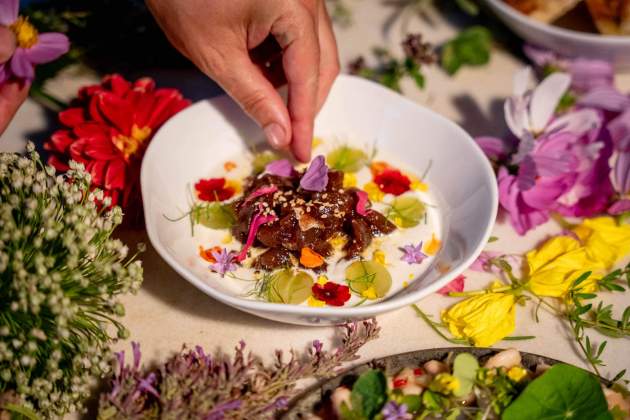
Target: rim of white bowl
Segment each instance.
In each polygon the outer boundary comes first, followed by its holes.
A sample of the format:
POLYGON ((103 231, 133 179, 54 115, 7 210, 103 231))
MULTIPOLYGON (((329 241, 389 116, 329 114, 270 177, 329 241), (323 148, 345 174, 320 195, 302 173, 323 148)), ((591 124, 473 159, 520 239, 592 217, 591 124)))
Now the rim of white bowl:
POLYGON ((523 24, 537 29, 543 32, 557 36, 577 39, 581 41, 610 46, 610 44, 615 44, 618 46, 630 46, 630 36, 626 35, 616 35, 594 34, 563 28, 535 20, 508 5, 501 0, 484 0, 492 7, 498 9, 523 24))
MULTIPOLYGON (((299 315, 325 318, 334 316, 363 317, 368 317, 391 311, 416 302, 435 292, 455 278, 471 265, 481 253, 489 238, 498 212, 498 188, 493 169, 482 150, 467 132, 457 124, 436 112, 400 95, 400 99, 430 113, 434 117, 444 122, 460 132, 463 138, 471 143, 473 151, 485 168, 484 174, 489 187, 492 203, 492 209, 487 220, 482 238, 468 258, 458 264, 448 273, 427 287, 400 297, 395 297, 364 306, 352 307, 315 307, 273 303, 242 298, 217 290, 197 277, 193 272, 185 268, 168 252, 159 239, 157 232, 153 224, 147 223, 148 217, 148 205, 144 205, 145 221, 145 226, 151 243, 161 257, 179 274, 199 289, 214 299, 236 308, 250 311, 299 315)), ((368 85, 372 88, 380 89, 389 94, 397 94, 374 82, 359 77, 347 75, 339 75, 338 79, 348 82, 368 85)), ((146 167, 143 162, 141 169, 141 190, 144 199, 147 180, 146 167)), ((153 139, 149 145, 145 153, 143 161, 152 155, 155 148, 153 139)), ((163 125, 157 133, 175 121, 179 115, 175 115, 163 125)), ((212 100, 213 98, 193 103, 190 107, 195 107, 212 100)))

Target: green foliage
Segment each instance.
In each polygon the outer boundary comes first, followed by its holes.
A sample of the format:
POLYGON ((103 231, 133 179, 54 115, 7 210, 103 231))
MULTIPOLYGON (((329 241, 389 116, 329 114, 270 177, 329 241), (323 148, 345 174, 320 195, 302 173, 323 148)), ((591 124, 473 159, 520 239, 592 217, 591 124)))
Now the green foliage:
POLYGON ((370 370, 360 375, 354 384, 351 392, 352 414, 361 418, 370 419, 379 412, 387 400, 387 384, 385 376, 381 370, 370 370))
POLYGON ((450 75, 454 75, 463 65, 478 66, 483 65, 489 62, 492 45, 492 36, 489 30, 482 26, 473 26, 461 32, 453 39, 449 41, 443 46, 441 54, 441 65, 450 75))
POLYGON ((613 419, 608 411, 607 404, 599 382, 594 376, 583 370, 569 365, 559 364, 553 366, 544 374, 530 383, 514 402, 506 409, 502 416, 502 420, 549 419, 613 419))

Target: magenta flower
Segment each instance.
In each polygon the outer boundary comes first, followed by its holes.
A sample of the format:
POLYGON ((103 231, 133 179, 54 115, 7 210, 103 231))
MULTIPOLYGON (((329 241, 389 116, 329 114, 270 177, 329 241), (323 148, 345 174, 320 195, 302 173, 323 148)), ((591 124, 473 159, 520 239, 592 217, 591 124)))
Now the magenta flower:
POLYGON ((466 277, 463 275, 459 275, 449 283, 438 290, 437 293, 442 295, 447 296, 452 292, 462 292, 464 289, 466 277))
POLYGON ((320 155, 313 159, 313 160, 300 181, 300 185, 304 190, 320 192, 324 190, 328 183, 328 166, 326 165, 324 156, 320 155))
POLYGON ((19 0, 1 0, 0 5, 0 25, 8 27, 15 35, 17 45, 12 57, 5 63, 0 64, 0 84, 12 77, 32 81, 34 77, 34 66, 52 61, 69 51, 69 42, 67 37, 60 33, 45 33, 39 34, 34 26, 24 17, 18 15, 19 5, 19 0))
POLYGON ((281 159, 272 162, 266 165, 265 170, 269 174, 278 176, 283 177, 290 177, 294 175, 295 171, 292 165, 288 159, 281 159))
POLYGON ((234 262, 235 260, 235 256, 233 252, 228 250, 224 248, 220 251, 212 251, 212 256, 215 258, 216 262, 210 265, 210 269, 224 277, 226 273, 235 271, 237 266, 234 262))
POLYGON ((426 254, 422 252, 422 248, 423 242, 421 241, 417 246, 412 244, 406 245, 399 249, 404 253, 402 254, 401 261, 406 261, 409 265, 414 264, 418 264, 422 263, 427 256, 426 254))

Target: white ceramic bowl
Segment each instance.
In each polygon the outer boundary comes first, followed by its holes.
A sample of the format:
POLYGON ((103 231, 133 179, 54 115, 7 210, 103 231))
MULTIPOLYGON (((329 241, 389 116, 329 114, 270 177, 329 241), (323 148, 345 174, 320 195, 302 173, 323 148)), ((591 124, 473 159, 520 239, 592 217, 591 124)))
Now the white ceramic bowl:
POLYGON ((601 59, 612 61, 618 70, 630 70, 630 36, 615 36, 585 33, 559 27, 537 21, 531 18, 508 5, 502 0, 484 0, 493 12, 509 27, 518 35, 529 43, 550 49, 564 55, 601 59))
POLYGON ((341 75, 335 83, 327 102, 316 120, 315 134, 348 136, 370 142, 375 138, 379 149, 391 156, 396 156, 400 163, 421 173, 430 158, 434 162, 427 178, 442 210, 443 244, 437 257, 452 267, 445 274, 432 267, 406 288, 382 301, 356 307, 315 307, 271 303, 242 298, 222 286, 228 280, 190 263, 192 257, 180 251, 176 243, 191 237, 189 221, 171 222, 163 216, 177 214, 189 208, 187 196, 188 187, 199 178, 206 177, 211 169, 241 153, 253 144, 264 142, 261 130, 226 96, 196 103, 167 122, 154 137, 144 157, 141 174, 141 184, 147 230, 151 243, 160 255, 183 277, 209 296, 228 305, 262 317, 289 323, 309 325, 336 324, 369 317, 408 305, 436 291, 457 276, 473 262, 486 243, 495 220, 497 205, 497 187, 492 169, 482 152, 467 133, 449 120, 408 100, 392 91, 364 79, 341 75))

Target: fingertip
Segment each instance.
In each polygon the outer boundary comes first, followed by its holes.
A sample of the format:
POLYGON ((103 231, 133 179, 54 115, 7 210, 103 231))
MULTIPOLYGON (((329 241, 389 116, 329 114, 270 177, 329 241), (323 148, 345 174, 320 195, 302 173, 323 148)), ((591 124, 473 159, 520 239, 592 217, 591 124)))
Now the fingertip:
POLYGON ((313 132, 312 127, 310 128, 300 129, 294 126, 294 137, 291 143, 291 148, 292 152, 297 160, 301 162, 309 162, 311 158, 313 132))
POLYGON ((273 148, 278 149, 282 149, 288 146, 290 142, 290 139, 286 131, 280 124, 274 122, 262 127, 268 142, 273 148))

